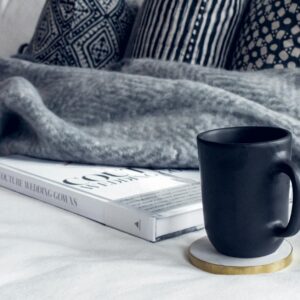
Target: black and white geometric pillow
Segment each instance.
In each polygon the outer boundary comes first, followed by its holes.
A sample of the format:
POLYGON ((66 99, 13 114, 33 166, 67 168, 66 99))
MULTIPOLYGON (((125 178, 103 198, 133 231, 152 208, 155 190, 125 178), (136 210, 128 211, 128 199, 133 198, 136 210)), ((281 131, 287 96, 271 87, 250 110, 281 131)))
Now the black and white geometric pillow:
POLYGON ((235 45, 233 49, 233 56, 230 64, 232 69, 245 70, 256 70, 274 68, 278 69, 287 68, 293 68, 300 67, 300 0, 252 0, 248 9, 235 45))
POLYGON ((34 35, 29 45, 24 54, 25 57, 34 61, 48 64, 95 68, 99 69, 104 67, 108 64, 120 59, 125 49, 131 29, 133 21, 133 17, 130 9, 124 0, 47 0, 41 15, 34 35))
POLYGON ((144 57, 183 62, 218 67, 223 67, 225 64, 230 45, 247 0, 146 0, 140 10, 136 20, 126 54, 127 57, 138 58, 144 57))

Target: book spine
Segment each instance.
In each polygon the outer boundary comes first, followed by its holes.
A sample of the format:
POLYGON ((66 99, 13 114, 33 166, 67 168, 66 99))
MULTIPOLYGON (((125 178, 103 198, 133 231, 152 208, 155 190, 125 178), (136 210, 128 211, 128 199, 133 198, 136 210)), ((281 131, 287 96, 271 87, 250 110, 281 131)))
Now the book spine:
POLYGON ((45 181, 38 177, 32 176, 2 165, 0 165, 0 185, 6 188, 58 207, 93 220, 106 225, 117 229, 153 242, 156 241, 156 219, 139 213, 138 211, 123 207, 111 201, 105 201, 99 198, 90 196, 80 192, 72 190, 63 186, 50 181, 45 181))

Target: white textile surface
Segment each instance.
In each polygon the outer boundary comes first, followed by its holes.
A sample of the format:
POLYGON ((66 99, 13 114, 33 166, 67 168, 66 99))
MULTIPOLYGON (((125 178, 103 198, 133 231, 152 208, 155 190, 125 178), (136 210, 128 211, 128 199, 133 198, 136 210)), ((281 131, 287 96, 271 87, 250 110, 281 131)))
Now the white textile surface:
POLYGON ((186 252, 190 244, 203 235, 203 232, 196 232, 176 238, 153 244, 99 224, 76 215, 4 189, 0 189, 0 300, 13 299, 135 299, 231 299, 273 299, 296 299, 300 293, 300 236, 291 239, 295 252, 293 265, 285 270, 272 274, 244 276, 224 276, 208 274, 197 269, 188 262, 186 252))

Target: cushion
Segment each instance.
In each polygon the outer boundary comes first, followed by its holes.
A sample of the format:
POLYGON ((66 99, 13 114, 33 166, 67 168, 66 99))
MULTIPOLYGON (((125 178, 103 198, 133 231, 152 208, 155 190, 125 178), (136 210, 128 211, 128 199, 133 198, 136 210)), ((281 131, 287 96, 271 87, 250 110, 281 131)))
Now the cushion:
POLYGON ((234 48, 234 52, 231 63, 231 68, 241 70, 256 70, 274 68, 279 69, 300 67, 300 4, 299 0, 252 0, 248 9, 234 48))
POLYGON ((26 57, 38 62, 57 65, 64 65, 80 67, 87 67, 100 69, 115 61, 119 60, 122 56, 129 36, 133 21, 133 16, 130 9, 125 0, 48 0, 45 5, 40 18, 34 35, 25 53, 26 57))
POLYGON ((244 8, 246 0, 147 0, 141 8, 137 17, 126 54, 127 57, 140 58, 144 57, 183 62, 220 67, 224 66, 226 61, 228 50, 244 8))
POLYGON ((16 53, 20 45, 24 43, 28 43, 32 36, 39 17, 43 7, 45 3, 45 0, 28 0, 24 1, 16 0, 0 0, 0 57, 8 57, 16 53))

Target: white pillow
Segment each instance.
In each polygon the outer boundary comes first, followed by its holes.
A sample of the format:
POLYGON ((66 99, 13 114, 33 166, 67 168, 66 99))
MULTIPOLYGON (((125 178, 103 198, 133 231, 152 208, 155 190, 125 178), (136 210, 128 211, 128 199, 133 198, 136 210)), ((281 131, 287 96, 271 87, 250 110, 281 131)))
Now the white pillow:
POLYGON ((17 53, 19 46, 24 43, 28 43, 32 37, 35 27, 44 4, 46 0, 0 0, 0 57, 8 57, 17 53))
MULTIPOLYGON (((41 12, 46 0, 0 0, 0 57, 8 57, 17 53, 18 49, 21 44, 28 43, 31 39, 36 25, 41 12)), ((128 0, 128 3, 131 4, 140 6, 143 0, 128 0)))

